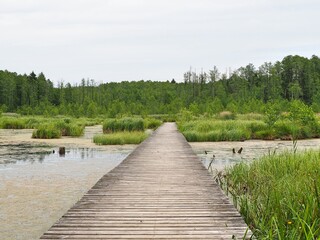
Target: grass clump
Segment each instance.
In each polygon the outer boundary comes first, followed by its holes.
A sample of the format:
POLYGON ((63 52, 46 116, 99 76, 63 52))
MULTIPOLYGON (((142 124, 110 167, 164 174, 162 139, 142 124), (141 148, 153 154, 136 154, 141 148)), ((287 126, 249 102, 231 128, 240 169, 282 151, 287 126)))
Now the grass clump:
POLYGON ((250 164, 240 163, 226 170, 226 174, 220 180, 221 186, 231 194, 246 222, 252 229, 257 239, 320 239, 320 180, 319 176, 320 170, 320 151, 311 151, 300 153, 292 153, 287 152, 279 155, 272 155, 266 156, 250 164))
POLYGON ((158 128, 162 123, 162 121, 154 118, 148 118, 144 119, 144 128, 147 129, 154 129, 154 130, 158 128))
POLYGON ((11 117, 5 117, 0 120, 0 128, 5 129, 22 129, 26 128, 26 124, 25 119, 21 118, 11 117))
POLYGON ((54 123, 55 127, 61 131, 61 135, 64 136, 70 136, 75 137, 82 136, 84 132, 84 125, 79 125, 74 123, 70 123, 69 121, 58 121, 54 123))
POLYGON ((135 118, 125 117, 127 118, 115 119, 107 119, 103 124, 103 132, 105 133, 109 133, 123 131, 130 131, 128 132, 135 131, 144 131, 144 122, 142 118, 135 118))
POLYGON ((197 120, 186 122, 179 122, 178 126, 180 130, 189 142, 217 141, 240 141, 252 138, 251 137, 251 132, 250 128, 252 127, 252 121, 232 120, 225 121, 223 120, 206 119, 202 120, 197 120))
POLYGON ((224 112, 220 112, 216 117, 217 119, 226 120, 232 120, 236 119, 236 114, 232 112, 228 111, 222 111, 224 112))
POLYGON ((61 136, 61 131, 56 126, 52 125, 43 125, 38 128, 39 129, 34 130, 32 134, 32 138, 47 139, 60 138, 61 136))
POLYGON ((125 131, 126 132, 119 132, 107 134, 98 135, 94 136, 93 141, 95 143, 99 145, 114 145, 133 144, 139 144, 143 141, 148 137, 148 134, 144 132, 137 131, 133 131, 129 132, 125 131))

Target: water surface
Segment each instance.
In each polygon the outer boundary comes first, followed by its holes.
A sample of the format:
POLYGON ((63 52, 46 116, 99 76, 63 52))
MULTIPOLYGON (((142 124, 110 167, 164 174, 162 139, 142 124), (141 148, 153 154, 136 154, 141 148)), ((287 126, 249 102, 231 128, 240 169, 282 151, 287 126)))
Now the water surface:
MULTIPOLYGON (((292 141, 275 141, 254 140, 250 140, 242 142, 198 142, 190 143, 193 150, 199 157, 207 168, 209 164, 213 159, 212 166, 215 171, 220 171, 227 167, 239 162, 244 161, 250 162, 255 160, 265 155, 283 152, 284 151, 293 151, 294 146, 292 141), (242 146, 243 150, 240 155, 237 152, 242 146), (236 151, 235 155, 232 150, 234 148, 236 151), (207 151, 207 154, 204 152, 207 151)), ((308 140, 298 140, 297 145, 297 151, 304 151, 308 149, 313 149, 320 150, 320 139, 310 139, 308 140)))
MULTIPOLYGON (((108 153, 108 146, 104 150, 100 149, 84 148, 66 149, 66 153, 63 157, 58 154, 58 148, 53 148, 45 147, 41 153, 27 151, 33 148, 27 145, 26 148, 19 146, 6 146, 13 151, 6 155, 2 153, 0 157, 4 163, 0 164, 0 227, 1 239, 37 239, 55 222, 76 202, 105 174, 116 166, 128 155, 130 150, 120 148, 115 153, 114 146, 108 153), (21 151, 21 155, 17 154, 17 149, 21 151)), ((2 150, 6 147, 2 145, 2 150)))

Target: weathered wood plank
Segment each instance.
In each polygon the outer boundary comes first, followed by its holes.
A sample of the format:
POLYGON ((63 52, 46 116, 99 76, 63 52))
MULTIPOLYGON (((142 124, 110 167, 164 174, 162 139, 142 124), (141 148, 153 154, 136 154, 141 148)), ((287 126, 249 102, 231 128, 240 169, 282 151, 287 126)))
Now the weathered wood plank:
POLYGON ((204 167, 182 135, 177 130, 175 124, 167 123, 162 126, 123 161, 120 165, 104 176, 55 224, 43 235, 40 239, 231 239, 233 235, 241 239, 245 234, 248 238, 252 235, 240 215, 220 189, 212 180, 210 175, 204 167))

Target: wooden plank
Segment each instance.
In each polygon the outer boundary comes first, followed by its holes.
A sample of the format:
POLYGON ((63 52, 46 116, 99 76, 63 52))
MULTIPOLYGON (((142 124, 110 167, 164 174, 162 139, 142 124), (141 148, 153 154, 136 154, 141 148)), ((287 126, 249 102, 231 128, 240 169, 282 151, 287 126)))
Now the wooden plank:
POLYGON ((250 238, 252 234, 239 214, 221 190, 213 181, 210 175, 184 138, 178 131, 174 123, 166 123, 155 132, 134 151, 117 167, 104 176, 56 223, 43 235, 40 239, 231 239, 233 235, 241 239, 246 235, 246 238, 250 238))

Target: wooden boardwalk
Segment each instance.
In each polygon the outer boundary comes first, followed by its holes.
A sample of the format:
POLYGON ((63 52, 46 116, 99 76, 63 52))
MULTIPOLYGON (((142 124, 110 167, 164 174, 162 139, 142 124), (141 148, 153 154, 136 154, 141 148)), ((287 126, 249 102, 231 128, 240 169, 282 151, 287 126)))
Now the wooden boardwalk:
POLYGON ((232 239, 233 235, 238 239, 242 239, 247 231, 247 227, 240 215, 220 189, 214 182, 208 172, 194 153, 182 134, 178 132, 175 123, 167 123, 162 126, 123 161, 120 165, 104 176, 54 225, 43 235, 40 239, 232 239))

